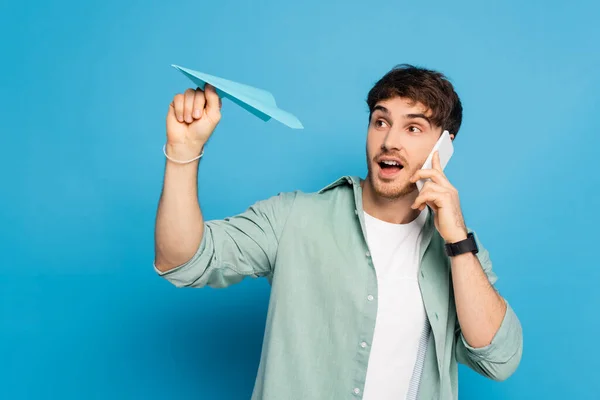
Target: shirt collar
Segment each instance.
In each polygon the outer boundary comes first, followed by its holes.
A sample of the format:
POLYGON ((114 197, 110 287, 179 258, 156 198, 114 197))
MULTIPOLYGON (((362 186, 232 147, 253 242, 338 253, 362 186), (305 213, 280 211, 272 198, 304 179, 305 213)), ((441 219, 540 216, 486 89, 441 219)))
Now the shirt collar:
MULTIPOLYGON (((360 186, 362 180, 359 176, 345 175, 339 178, 326 186, 319 191, 319 193, 323 193, 334 188, 338 186, 345 185, 351 185, 355 189, 360 186)), ((428 205, 429 211, 427 218, 424 228, 425 232, 429 233, 432 229, 434 225, 434 212, 428 205)))
POLYGON ((319 193, 323 193, 338 186, 346 184, 354 186, 359 185, 360 185, 361 179, 361 178, 357 176, 346 175, 339 178, 335 181, 329 184, 320 190, 319 193))

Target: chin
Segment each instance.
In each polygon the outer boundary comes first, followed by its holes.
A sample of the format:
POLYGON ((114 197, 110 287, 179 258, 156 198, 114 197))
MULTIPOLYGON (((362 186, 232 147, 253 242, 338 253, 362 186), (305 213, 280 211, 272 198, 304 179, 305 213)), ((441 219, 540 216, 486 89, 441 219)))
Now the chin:
POLYGON ((383 198, 390 199, 397 199, 405 196, 410 193, 415 189, 410 186, 406 184, 402 185, 395 185, 391 183, 383 182, 376 182, 374 186, 375 192, 378 195, 383 198))
POLYGON ((402 177, 399 177, 393 180, 384 180, 378 177, 371 174, 371 180, 374 191, 377 195, 383 198, 390 199, 395 199, 403 197, 417 189, 416 188, 416 185, 408 181, 408 179, 402 179, 402 177))

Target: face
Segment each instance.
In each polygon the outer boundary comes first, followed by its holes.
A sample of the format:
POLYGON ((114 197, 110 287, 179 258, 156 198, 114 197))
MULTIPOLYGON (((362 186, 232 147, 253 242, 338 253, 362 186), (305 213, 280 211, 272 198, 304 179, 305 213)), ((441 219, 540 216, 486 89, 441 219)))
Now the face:
POLYGON ((429 119, 431 112, 422 103, 414 103, 409 99, 395 97, 376 103, 369 124, 367 139, 367 152, 368 180, 376 195, 389 199, 399 198, 417 189, 416 185, 409 181, 410 177, 422 166, 441 134, 443 128, 433 126, 429 119))

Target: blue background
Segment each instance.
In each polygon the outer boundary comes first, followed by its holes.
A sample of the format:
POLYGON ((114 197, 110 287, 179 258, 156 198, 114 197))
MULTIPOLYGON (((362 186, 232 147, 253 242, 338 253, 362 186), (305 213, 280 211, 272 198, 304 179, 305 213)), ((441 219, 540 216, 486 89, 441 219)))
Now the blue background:
POLYGON ((289 2, 263 1, 77 2, 3 2, 0 6, 0 130, 2 138, 0 216, 0 399, 234 399, 250 397, 259 360, 269 292, 266 281, 248 280, 225 290, 178 290, 157 276, 152 269, 154 221, 164 170, 165 114, 173 95, 189 87, 189 80, 169 65, 176 64, 270 90, 282 108, 298 116, 306 129, 295 131, 275 121, 264 122, 226 100, 222 120, 207 149, 200 171, 201 202, 206 218, 220 218, 240 212, 254 202, 288 189, 317 190, 343 174, 365 175, 364 152, 367 116, 366 93, 379 77, 396 64, 406 62, 441 70, 453 81, 465 107, 464 121, 447 174, 459 190, 467 223, 476 230, 492 256, 500 290, 516 310, 524 327, 524 356, 518 371, 505 383, 490 382, 461 366, 460 399, 597 399, 597 341, 600 334, 598 240, 600 185, 597 168, 600 71, 598 2, 482 2, 378 2, 316 1, 289 2))

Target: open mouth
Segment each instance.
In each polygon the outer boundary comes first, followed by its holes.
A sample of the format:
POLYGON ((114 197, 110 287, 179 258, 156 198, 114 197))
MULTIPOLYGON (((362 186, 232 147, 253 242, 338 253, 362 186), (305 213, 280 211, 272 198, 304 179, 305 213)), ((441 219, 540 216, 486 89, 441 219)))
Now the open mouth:
POLYGON ((378 164, 381 169, 381 171, 382 175, 386 176, 390 176, 395 174, 401 171, 404 167, 401 163, 395 160, 383 160, 378 162, 378 164))

